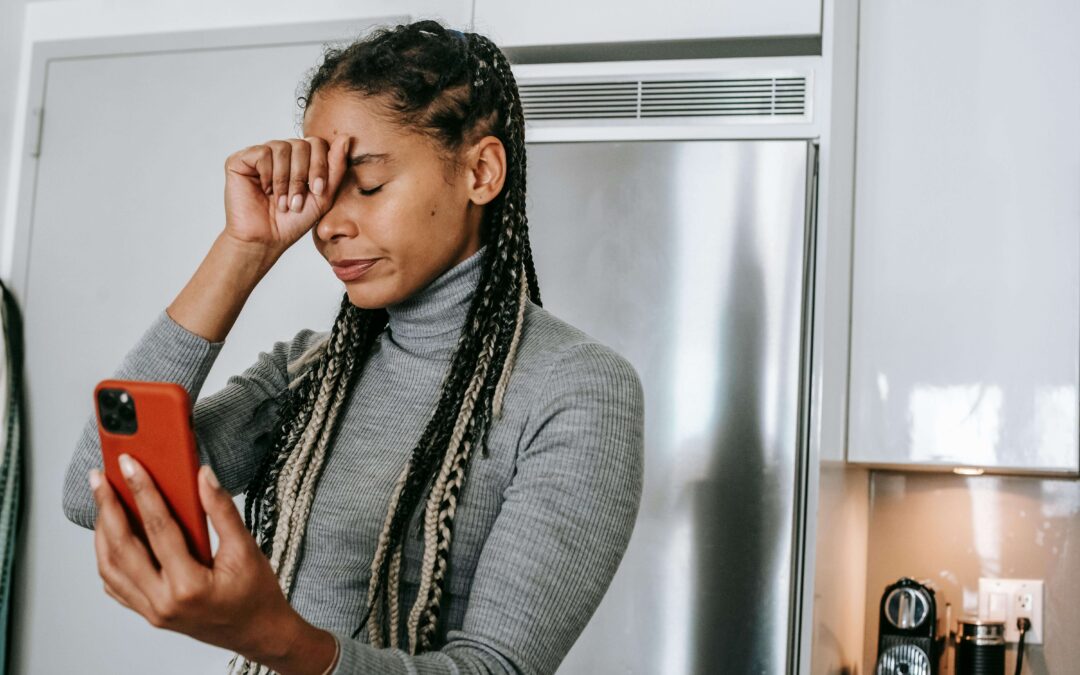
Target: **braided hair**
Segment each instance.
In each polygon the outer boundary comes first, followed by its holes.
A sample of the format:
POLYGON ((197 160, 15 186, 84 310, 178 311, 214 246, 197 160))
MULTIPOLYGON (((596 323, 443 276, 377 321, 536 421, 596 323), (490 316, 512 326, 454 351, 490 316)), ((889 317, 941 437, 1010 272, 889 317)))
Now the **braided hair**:
MULTIPOLYGON (((432 19, 381 29, 343 48, 328 47, 298 101, 304 109, 318 91, 337 89, 385 98, 402 123, 434 139, 450 164, 456 163, 459 148, 490 133, 502 141, 507 157, 507 175, 502 191, 485 207, 479 235, 484 249, 477 288, 443 382, 441 394, 422 435, 393 485, 371 566, 366 609, 352 637, 357 637, 366 624, 369 641, 374 647, 399 646, 399 593, 403 546, 411 517, 422 506, 423 552, 419 590, 406 618, 407 650, 412 654, 434 649, 457 503, 474 449, 486 455, 487 430, 499 415, 519 341, 527 302, 542 305, 528 235, 525 208, 526 166, 523 113, 515 79, 504 53, 485 36, 450 30, 432 19)), ((290 381, 273 430, 259 439, 267 451, 246 492, 245 522, 274 569, 285 595, 289 597, 315 488, 334 434, 343 401, 362 373, 365 362, 388 319, 386 309, 364 309, 352 305, 346 293, 331 332, 288 367, 290 381)), ((240 675, 260 672, 263 667, 245 660, 240 675)))

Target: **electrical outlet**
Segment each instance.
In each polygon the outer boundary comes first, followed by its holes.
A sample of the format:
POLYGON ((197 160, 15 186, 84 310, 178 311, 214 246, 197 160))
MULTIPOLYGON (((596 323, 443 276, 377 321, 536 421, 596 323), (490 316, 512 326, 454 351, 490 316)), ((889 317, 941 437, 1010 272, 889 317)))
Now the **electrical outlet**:
POLYGON ((979 618, 1005 621, 1005 641, 1014 643, 1019 641, 1018 618, 1025 617, 1030 620, 1031 626, 1025 637, 1025 644, 1041 644, 1043 640, 1043 580, 1029 579, 1002 579, 979 578, 979 618))

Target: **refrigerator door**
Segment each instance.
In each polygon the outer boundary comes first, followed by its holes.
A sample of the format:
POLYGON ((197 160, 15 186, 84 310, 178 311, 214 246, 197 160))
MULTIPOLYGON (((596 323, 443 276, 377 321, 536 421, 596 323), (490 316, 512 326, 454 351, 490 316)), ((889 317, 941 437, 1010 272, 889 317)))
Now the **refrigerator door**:
POLYGON ((607 595, 559 670, 562 674, 629 673, 676 675, 695 673, 772 674, 787 672, 793 601, 797 594, 799 512, 798 457, 801 448, 799 416, 803 297, 806 274, 809 142, 803 141, 643 141, 531 144, 528 148, 529 181, 527 211, 544 307, 629 357, 641 374, 646 398, 646 477, 640 513, 628 551, 607 595))

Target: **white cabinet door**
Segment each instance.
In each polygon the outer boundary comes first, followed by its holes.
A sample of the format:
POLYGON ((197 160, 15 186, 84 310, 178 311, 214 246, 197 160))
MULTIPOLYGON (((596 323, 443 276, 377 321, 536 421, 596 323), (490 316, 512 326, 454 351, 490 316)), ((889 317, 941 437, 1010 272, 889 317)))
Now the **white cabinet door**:
POLYGON ((552 45, 584 43, 772 36, 817 35, 821 34, 821 0, 672 0, 665 2, 598 0, 587 2, 576 0, 550 0, 538 3, 525 0, 475 0, 475 30, 490 36, 499 46, 552 45))
POLYGON ((979 2, 944 3, 923 1, 862 3, 860 38, 850 400, 848 459, 878 464, 960 465, 1045 472, 1078 471, 1078 385, 1080 381, 1080 39, 1080 4, 1067 0, 1041 3, 979 2))

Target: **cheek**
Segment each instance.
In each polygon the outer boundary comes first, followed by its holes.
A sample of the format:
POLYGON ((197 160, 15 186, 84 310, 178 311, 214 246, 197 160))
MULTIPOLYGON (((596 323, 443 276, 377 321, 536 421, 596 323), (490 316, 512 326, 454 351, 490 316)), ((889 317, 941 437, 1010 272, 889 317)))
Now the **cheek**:
POLYGON ((413 190, 403 191, 394 197, 392 207, 393 213, 391 219, 400 223, 415 236, 428 238, 447 229, 450 224, 447 219, 453 220, 451 195, 440 192, 434 193, 415 185, 413 190))
POLYGON ((352 206, 365 214, 361 220, 372 239, 377 239, 380 244, 389 248, 407 249, 411 258, 413 254, 423 257, 428 253, 443 250, 447 244, 460 237, 459 226, 463 216, 454 214, 454 195, 448 189, 433 193, 430 189, 430 182, 413 180, 406 183, 399 178, 396 189, 376 201, 371 198, 358 197, 363 200, 352 206))

